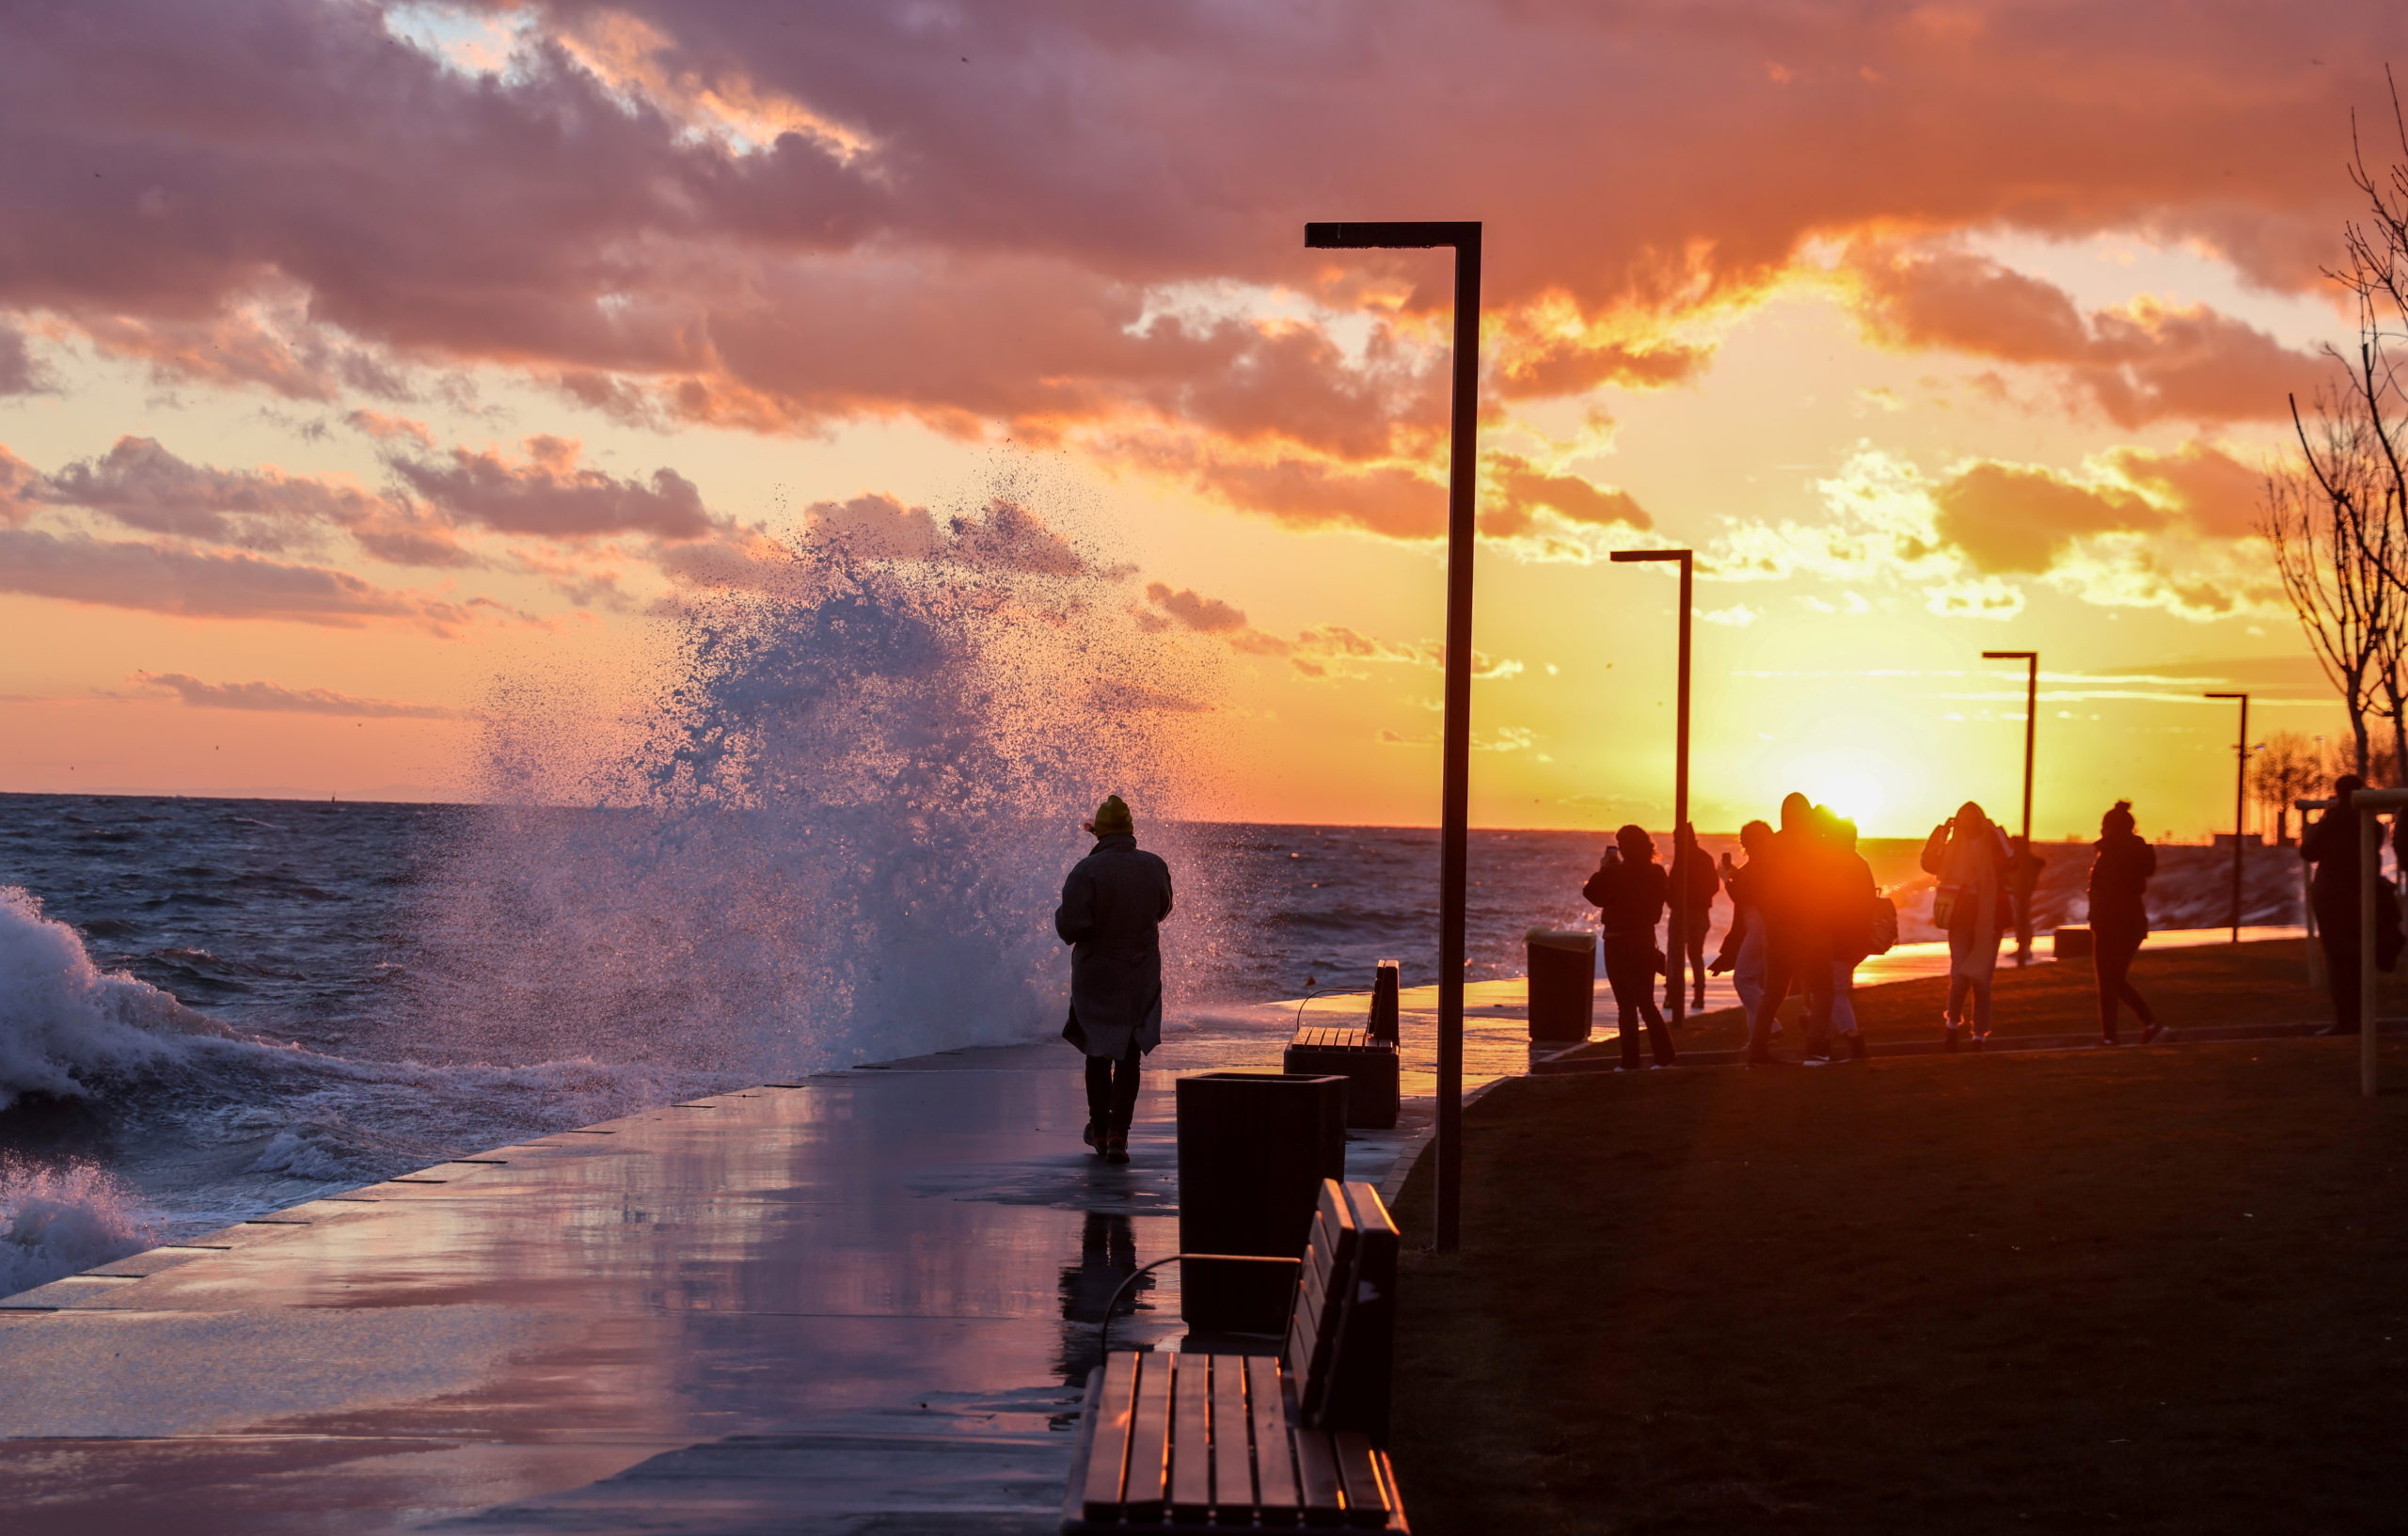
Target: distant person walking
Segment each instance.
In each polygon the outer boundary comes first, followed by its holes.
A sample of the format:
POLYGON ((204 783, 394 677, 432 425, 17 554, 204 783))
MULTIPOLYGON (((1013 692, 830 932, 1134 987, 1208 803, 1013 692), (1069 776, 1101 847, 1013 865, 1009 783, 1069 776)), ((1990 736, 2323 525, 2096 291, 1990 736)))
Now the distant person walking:
POLYGON ((1602 949, 1608 980, 1617 1006, 1624 1070, 1640 1068, 1637 1031, 1642 1021, 1658 1066, 1672 1066, 1676 1054, 1654 997, 1654 982, 1663 957, 1655 937, 1671 892, 1668 871, 1656 860, 1654 844, 1645 830, 1634 824, 1623 826, 1582 891, 1585 899, 1599 908, 1602 949))
POLYGON ((1772 1065, 1769 1045, 1781 1007, 1794 987, 1807 997, 1805 1034, 1810 1046, 1825 1037, 1830 1020, 1832 945, 1828 898, 1828 842, 1817 833, 1813 804, 1803 794, 1792 792, 1781 804, 1781 826, 1748 867, 1750 894, 1765 928, 1766 974, 1758 1006, 1751 1014, 1748 1060, 1751 1065, 1772 1065))
POLYGON ((1085 1084, 1089 1114, 1084 1140, 1109 1163, 1126 1163, 1129 1130, 1139 1087, 1141 1057, 1160 1044, 1163 991, 1158 926, 1173 911, 1173 880, 1164 859, 1136 847, 1132 812, 1119 796, 1112 795, 1082 827, 1096 838, 1094 848, 1068 874, 1054 923, 1060 940, 1073 946, 1071 1003, 1063 1037, 1085 1054, 1085 1084))
POLYGON ((1922 851, 1921 867, 1937 878, 1934 921, 1948 933, 1951 963, 1949 997, 1944 1015, 1946 1049, 1956 1050, 1964 1039, 1979 1050, 1990 1034, 1992 988, 2003 926, 2011 914, 2011 895, 2006 885, 2012 855, 2006 839, 1976 802, 1967 801, 1955 817, 1934 829, 1922 851))
MULTIPOLYGON (((1698 844, 1693 826, 1684 826, 1677 834, 1679 856, 1677 862, 1687 888, 1686 904, 1682 912, 1682 945, 1687 960, 1686 973, 1692 984, 1691 1007, 1702 1010, 1704 1006, 1706 969, 1704 948, 1714 900, 1722 887, 1713 861, 1698 844)), ((1666 979, 1665 1006, 1669 1009, 1674 1001, 1676 983, 1669 974, 1666 979)))
POLYGON ((2148 931, 2145 890, 2157 866, 2154 849, 2137 834, 2130 801, 2118 800, 2102 817, 2088 882, 2089 915, 2103 1046, 2117 1045, 2120 1006, 2129 1005, 2142 1024, 2141 1044, 2150 1044, 2162 1029, 2148 1003, 2129 981, 2130 968, 2148 931))
POLYGON ((2028 964, 2032 958, 2035 924, 2034 901, 2038 884, 2047 865, 2047 860, 2034 851, 2025 836, 2016 833, 2010 839, 2009 884, 2013 894, 2018 965, 2028 964))
POLYGON ((1766 965, 1764 923, 1753 895, 1757 863, 1774 836, 1770 824, 1759 819, 1747 822, 1740 830, 1740 843, 1750 862, 1744 866, 1735 865, 1727 852, 1720 861, 1720 882, 1733 905, 1733 918, 1710 968, 1714 974, 1731 974, 1747 1018, 1752 1021, 1761 1000, 1766 965))

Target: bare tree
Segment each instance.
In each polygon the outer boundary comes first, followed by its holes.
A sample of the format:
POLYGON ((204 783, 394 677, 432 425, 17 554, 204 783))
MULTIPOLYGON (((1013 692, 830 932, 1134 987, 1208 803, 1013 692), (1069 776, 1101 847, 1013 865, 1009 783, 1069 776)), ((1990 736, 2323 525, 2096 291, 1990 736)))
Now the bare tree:
POLYGON ((2276 820, 2277 845, 2289 845, 2289 815, 2295 800, 2321 793, 2328 783, 2323 755, 2318 744, 2304 735, 2290 731, 2273 733, 2253 755, 2246 783, 2254 800, 2276 820))
MULTIPOLYGON (((2328 495, 2352 497, 2358 502, 2353 518, 2362 559, 2380 571, 2394 593, 2392 607, 2400 610, 2408 594, 2408 389, 2403 388, 2398 350, 2408 341, 2408 119, 2397 80, 2386 67, 2391 110, 2391 138, 2400 154, 2378 168, 2369 165, 2364 134, 2353 112, 2349 174, 2363 200, 2363 214, 2345 225, 2343 263, 2326 273, 2355 300, 2359 336, 2354 358, 2333 347, 2326 350, 2340 367, 2349 429, 2346 456, 2319 465, 2316 453, 2305 453, 2307 465, 2328 495)), ((2394 761, 2408 762, 2408 624, 2394 622, 2377 644, 2375 681, 2390 722, 2394 761)))
POLYGON ((2394 519, 2368 520, 2384 507, 2379 489, 2381 466, 2353 396, 2337 389, 2320 390, 2311 418, 2291 402, 2300 462, 2273 468, 2266 479, 2258 525, 2273 548, 2281 583, 2318 659, 2346 706, 2353 736, 2355 770, 2364 778, 2373 762, 2368 719, 2376 707, 2376 695, 2398 678, 2404 600, 2408 595, 2391 566, 2400 552, 2394 519))

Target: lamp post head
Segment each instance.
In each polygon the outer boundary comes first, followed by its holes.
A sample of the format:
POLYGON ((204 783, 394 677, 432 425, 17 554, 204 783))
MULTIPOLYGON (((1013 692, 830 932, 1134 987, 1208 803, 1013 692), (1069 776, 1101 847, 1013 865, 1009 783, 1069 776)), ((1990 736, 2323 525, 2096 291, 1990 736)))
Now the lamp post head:
POLYGON ((2021 659, 2036 661, 2037 655, 2036 651, 2017 650, 1985 650, 1981 654, 1985 659, 2021 659))
POLYGON ((1325 249, 1410 248, 1478 245, 1481 226, 1479 221, 1346 221, 1307 223, 1304 243, 1307 248, 1325 249))
POLYGON ((1686 548, 1617 549, 1608 556, 1612 562, 1687 562, 1693 557, 1693 551, 1686 548))

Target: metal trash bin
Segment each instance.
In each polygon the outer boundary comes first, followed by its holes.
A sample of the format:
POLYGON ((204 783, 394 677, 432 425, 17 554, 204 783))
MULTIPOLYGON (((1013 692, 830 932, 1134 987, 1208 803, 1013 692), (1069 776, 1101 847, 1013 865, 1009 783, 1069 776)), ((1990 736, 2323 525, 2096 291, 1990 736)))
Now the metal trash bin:
MULTIPOLYGON (((1225 1070, 1180 1078, 1176 1085, 1180 1251, 1294 1258, 1304 1252, 1323 1178, 1344 1179, 1346 1078, 1225 1070)), ((1283 1332, 1297 1279, 1292 1267, 1189 1261, 1180 1266, 1181 1315, 1193 1328, 1275 1335, 1283 1332)))
POLYGON ((1595 935, 1586 930, 1553 930, 1533 927, 1527 934, 1529 1034, 1532 1041, 1575 1042, 1589 1039, 1592 1028, 1596 960, 1595 935))

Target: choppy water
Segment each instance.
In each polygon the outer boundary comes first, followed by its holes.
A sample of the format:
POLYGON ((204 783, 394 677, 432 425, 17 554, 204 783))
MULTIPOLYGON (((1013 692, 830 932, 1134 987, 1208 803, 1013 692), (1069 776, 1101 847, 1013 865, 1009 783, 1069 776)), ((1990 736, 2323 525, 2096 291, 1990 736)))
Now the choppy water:
MULTIPOLYGON (((651 987, 612 992, 613 1025, 581 1037, 575 1009, 593 1006, 567 974, 602 958, 553 950, 522 955, 510 1010, 472 1006, 494 957, 560 941, 559 918, 487 897, 471 948, 458 942, 461 892, 488 889, 495 847, 528 848, 521 815, 475 807, 0 795, 0 1151, 22 1161, 0 1171, 0 1290, 90 1263, 155 1236, 199 1229, 492 1145, 720 1086, 962 1044, 1045 1035, 1059 1019, 1068 960, 1044 926, 1043 900, 1024 913, 1034 998, 992 1018, 936 1006, 890 1027, 878 1012, 921 993, 880 991, 877 965, 855 966, 859 994, 774 999, 784 1017, 852 1007, 862 1016, 823 1028, 735 1029, 727 1012, 759 990, 703 996, 714 957, 663 950, 651 987), (706 1055, 693 1046, 699 1018, 720 1039, 706 1055), (548 1027, 510 1027, 517 1009, 550 1019, 548 1027), (523 977, 562 974, 556 997, 523 977)), ((1402 959, 1409 985, 1430 982, 1436 942, 1436 833, 1416 830, 1220 824, 1167 827, 1144 840, 1171 850, 1183 883, 1208 893, 1168 926, 1173 1017, 1366 982, 1378 959, 1402 959)), ((1486 831, 1472 835, 1468 974, 1475 979, 1519 974, 1525 930, 1585 923, 1578 889, 1602 841, 1590 832, 1486 831)), ((2172 848, 2157 890, 2161 920, 2219 921, 2226 856, 2172 848)), ((2252 863, 2251 921, 2289 920, 2294 864, 2274 851, 2252 863)), ((623 848, 630 812, 546 812, 554 842, 592 835, 623 848)), ((2077 910, 2082 857, 2060 857, 2044 890, 2044 916, 2077 910)), ((1912 887, 1912 844, 1868 843, 1878 878, 1912 887)), ((1068 827, 1027 856, 1028 868, 1057 873, 1085 849, 1068 827)), ((897 964, 943 972, 954 909, 897 964)), ((1906 936, 1924 936, 1928 896, 1909 892, 1906 936)), ((954 890, 975 891, 975 872, 952 872, 954 890)))

